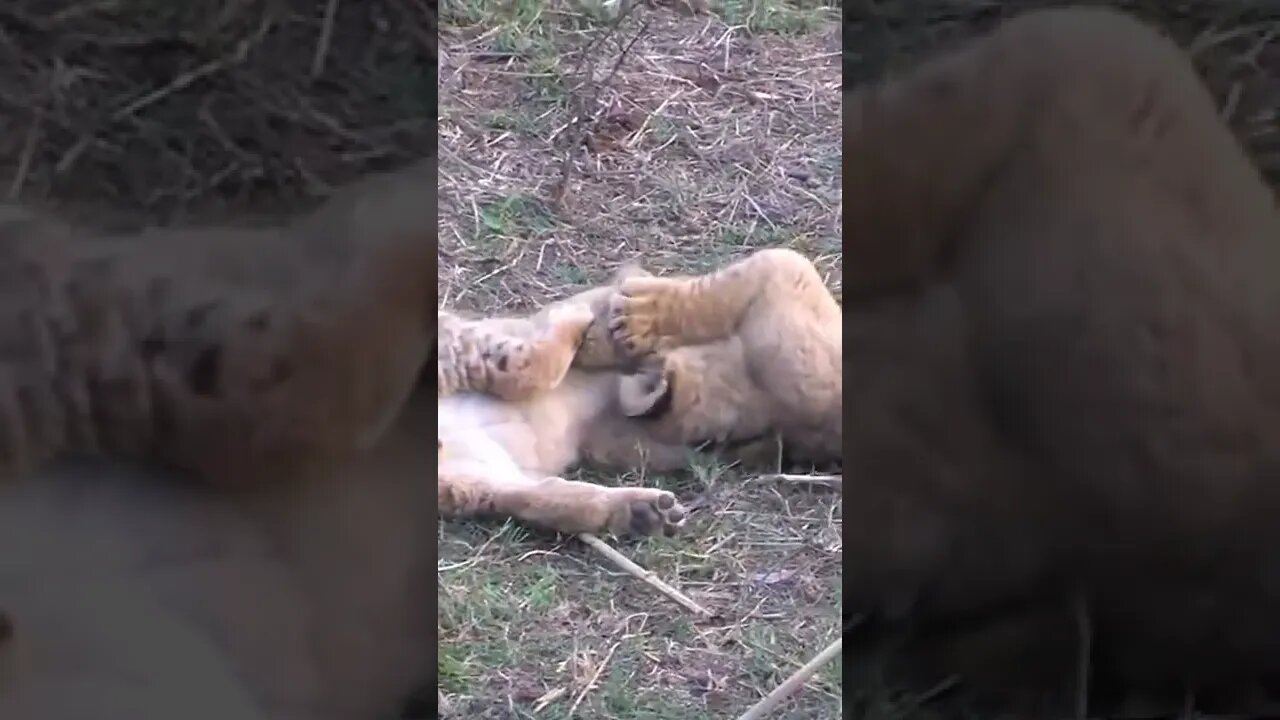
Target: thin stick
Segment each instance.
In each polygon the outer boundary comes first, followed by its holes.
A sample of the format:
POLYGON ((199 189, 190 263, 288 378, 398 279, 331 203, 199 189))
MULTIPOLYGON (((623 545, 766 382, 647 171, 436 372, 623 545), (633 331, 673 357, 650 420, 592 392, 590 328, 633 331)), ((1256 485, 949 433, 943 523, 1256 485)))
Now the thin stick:
POLYGON ((764 698, 737 719, 740 720, 759 720, 776 707, 806 683, 821 667, 829 662, 841 653, 843 636, 841 636, 815 657, 795 672, 764 698))
POLYGON ((37 146, 37 141, 41 133, 46 106, 42 103, 36 107, 34 119, 28 129, 20 155, 18 167, 12 180, 8 195, 10 200, 16 200, 20 195, 31 167, 32 162, 37 146))
POLYGON ((590 679, 579 693, 566 713, 566 718, 571 718, 587 694, 595 685, 617 649, 621 644, 622 641, 618 641, 611 646, 603 660, 599 663, 590 679))
POLYGON ((165 98, 190 86, 203 78, 213 75, 245 61, 253 48, 265 37, 272 25, 271 18, 264 18, 253 35, 240 40, 229 54, 207 62, 189 71, 177 75, 164 85, 135 99, 126 105, 111 113, 110 117, 114 122, 131 116, 165 98))
MULTIPOLYGON (((253 35, 239 41, 229 54, 212 60, 173 78, 163 86, 138 97, 109 114, 109 120, 115 122, 131 116, 204 78, 225 70, 246 60, 250 52, 266 35, 274 23, 270 16, 264 18, 253 35)), ((80 137, 74 145, 63 154, 54 167, 54 175, 64 175, 94 143, 96 131, 91 130, 80 137)))
POLYGON ((568 691, 562 687, 556 687, 539 697, 533 704, 533 712, 538 713, 553 702, 564 696, 568 691))
POLYGON ((811 475, 778 473, 759 476, 758 481, 779 482, 786 482, 802 484, 817 484, 837 490, 842 490, 842 475, 816 474, 811 475))
POLYGON ((323 73, 331 42, 339 0, 328 0, 325 9, 321 31, 315 50, 311 67, 311 75, 314 79, 323 73))
POLYGON ((701 606, 690 598, 655 576, 654 574, 635 563, 611 547, 606 543, 591 533, 581 533, 577 536, 584 542, 599 552, 623 570, 655 588, 687 609, 706 617, 711 617, 713 613, 701 606))

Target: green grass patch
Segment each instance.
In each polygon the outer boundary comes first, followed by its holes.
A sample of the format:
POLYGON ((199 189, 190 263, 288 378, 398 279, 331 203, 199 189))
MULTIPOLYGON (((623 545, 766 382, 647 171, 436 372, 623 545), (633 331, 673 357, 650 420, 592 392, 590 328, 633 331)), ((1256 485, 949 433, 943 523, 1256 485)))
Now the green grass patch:
POLYGON ((804 35, 820 31, 841 14, 837 6, 821 0, 724 0, 718 6, 712 6, 727 24, 744 26, 753 33, 771 33, 783 35, 804 35))

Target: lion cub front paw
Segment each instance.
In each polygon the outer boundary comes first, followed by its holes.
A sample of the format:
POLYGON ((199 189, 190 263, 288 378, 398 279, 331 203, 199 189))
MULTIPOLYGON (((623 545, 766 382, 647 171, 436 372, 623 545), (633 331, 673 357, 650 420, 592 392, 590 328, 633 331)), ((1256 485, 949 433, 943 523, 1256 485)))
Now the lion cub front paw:
POLYGON ((614 495, 614 507, 610 515, 609 530, 617 535, 638 535, 647 536, 661 533, 667 536, 674 536, 687 517, 687 511, 677 500, 674 494, 662 490, 646 488, 610 488, 614 495))
POLYGON ((653 277, 636 277, 625 280, 610 300, 609 330, 614 343, 627 356, 633 358, 655 353, 660 350, 664 339, 664 324, 670 313, 664 298, 670 290, 670 283, 668 279, 653 277))

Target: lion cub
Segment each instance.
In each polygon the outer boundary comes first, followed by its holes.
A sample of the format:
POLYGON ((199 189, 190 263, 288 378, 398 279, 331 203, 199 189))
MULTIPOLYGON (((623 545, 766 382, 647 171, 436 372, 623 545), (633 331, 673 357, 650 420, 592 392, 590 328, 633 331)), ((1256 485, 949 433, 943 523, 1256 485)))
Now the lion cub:
POLYGON ((672 493, 652 488, 612 487, 562 479, 559 475, 584 458, 623 469, 643 464, 666 469, 683 466, 688 460, 683 447, 647 442, 641 424, 624 416, 618 405, 619 372, 593 371, 570 367, 596 316, 591 307, 606 296, 598 289, 550 306, 531 317, 467 320, 441 310, 437 348, 439 453, 438 501, 443 516, 486 514, 507 515, 561 532, 674 533, 686 514, 672 493))
POLYGON ((319 209, 276 228, 171 228, 108 236, 64 224, 34 211, 8 204, 0 206, 0 477, 24 476, 58 457, 117 457, 167 465, 218 487, 247 487, 322 472, 373 445, 399 415, 429 355, 430 323, 425 317, 437 280, 433 197, 434 159, 428 159, 395 173, 367 178, 335 194, 319 209))
POLYGON ((633 417, 649 417, 652 436, 671 443, 724 442, 740 444, 772 434, 779 436, 791 460, 824 464, 841 460, 842 404, 842 311, 811 261, 792 250, 767 248, 709 274, 695 277, 634 276, 623 279, 611 297, 609 329, 616 346, 626 355, 641 362, 642 371, 624 380, 622 388, 624 410, 633 417), (664 412, 657 414, 651 410, 658 396, 663 398, 664 412))
POLYGON ((685 514, 668 492, 644 488, 613 488, 565 480, 557 476, 582 459, 617 468, 675 469, 687 465, 689 448, 710 443, 721 446, 731 459, 755 463, 779 436, 791 459, 819 463, 839 461, 841 429, 841 311, 809 259, 789 250, 764 250, 702 278, 659 277, 628 267, 613 283, 549 306, 530 318, 466 320, 442 312, 438 345, 440 456, 439 504, 446 516, 487 512, 508 515, 566 532, 603 530, 645 532, 674 529, 685 514))

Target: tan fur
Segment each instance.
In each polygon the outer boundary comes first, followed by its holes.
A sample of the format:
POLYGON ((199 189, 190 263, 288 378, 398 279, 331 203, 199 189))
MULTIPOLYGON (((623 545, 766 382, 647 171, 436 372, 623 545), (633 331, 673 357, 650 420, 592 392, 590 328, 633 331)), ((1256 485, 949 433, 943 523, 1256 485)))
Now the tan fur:
POLYGON ((429 309, 435 286, 434 211, 430 203, 434 164, 427 163, 395 175, 372 179, 339 194, 310 216, 278 230, 196 229, 146 232, 137 236, 98 238, 12 207, 0 214, 0 294, 0 338, 0 468, 7 476, 28 472, 54 456, 87 454, 160 460, 218 485, 245 485, 300 473, 338 460, 373 442, 395 417, 429 355, 429 309))
POLYGON ((444 311, 438 311, 437 370, 438 395, 444 396, 466 391, 488 392, 504 400, 516 401, 528 399, 537 393, 557 387, 569 369, 594 315, 586 305, 556 305, 530 318, 488 318, 472 321, 444 311))
POLYGON ((374 446, 339 464, 234 492, 211 492, 175 474, 104 461, 49 464, 20 483, 0 483, 0 606, 12 620, 12 638, 0 644, 0 717, 16 720, 82 720, 86 718, 188 718, 206 720, 362 720, 398 717, 399 706, 435 672, 437 631, 430 612, 437 590, 436 517, 430 513, 428 455, 422 440, 434 425, 425 382, 374 446))
MULTIPOLYGON (((616 370, 623 361, 617 353, 607 323, 594 320, 606 314, 614 291, 612 284, 579 293, 567 300, 550 304, 530 316, 469 319, 450 311, 438 310, 437 359, 437 383, 439 395, 444 396, 465 391, 485 392, 507 400, 526 400, 538 393, 557 386, 571 366, 584 370, 616 370)), ((650 275, 636 264, 627 264, 616 270, 614 283, 630 277, 650 275)))
POLYGON ((500 513, 566 532, 601 531, 650 532, 673 529, 684 514, 670 493, 644 488, 610 488, 557 477, 581 460, 624 469, 642 464, 661 470, 685 465, 688 448, 705 442, 751 441, 777 434, 812 458, 838 459, 840 423, 840 312, 809 260, 790 251, 763 251, 704 278, 656 278, 633 267, 616 280, 620 288, 598 288, 550 306, 531 318, 460 322, 440 343, 437 365, 442 387, 472 391, 440 398, 439 505, 445 515, 500 513), (625 369, 586 369, 621 365, 630 356, 647 356, 641 365, 625 369), (681 313, 691 325, 669 325, 669 313, 681 313))
POLYGON ((596 319, 591 305, 603 306, 599 289, 551 305, 529 318, 492 318, 457 322, 440 338, 437 365, 442 390, 439 399, 438 507, 443 516, 458 517, 483 513, 510 516, 561 532, 670 533, 683 521, 684 512, 670 492, 650 488, 610 487, 557 477, 583 459, 614 467, 679 467, 688 460, 683 447, 651 443, 640 424, 627 418, 618 410, 618 371, 593 371, 570 367, 589 327, 596 319))
MULTIPOLYGON (((1119 686, 1207 692, 1280 676, 1280 567, 1275 558, 1280 500, 1280 222, 1272 194, 1227 127, 1187 58, 1168 39, 1113 11, 1074 9, 1031 13, 903 75, 853 90, 845 98, 844 144, 845 312, 850 388, 844 527, 845 600, 852 613, 871 609, 890 619, 909 614, 921 643, 1032 609, 1087 601, 1093 632, 1092 687, 1119 686)), ((1037 652, 1046 660, 1045 632, 1030 632, 1007 667, 1023 667, 1037 652)), ((1045 676, 1074 681, 1074 645, 1045 676)), ((943 670, 973 678, 972 667, 953 664, 943 670)), ((1042 614, 1072 623, 1070 611, 1042 614)))
POLYGON ((436 271, 433 161, 369 181, 338 194, 317 211, 280 229, 159 229, 130 237, 98 237, 13 206, 0 207, 0 471, 0 611, 12 622, 10 636, 0 641, 0 718, 174 717, 342 720, 388 716, 434 669, 435 639, 428 612, 434 592, 434 532, 423 438, 432 425, 422 387, 408 403, 427 359, 436 271), (170 466, 151 473, 110 460, 124 457, 170 466))
POLYGON ((842 313, 811 261, 790 249, 761 250, 710 274, 698 277, 637 277, 624 280, 611 306, 610 326, 616 342, 632 357, 652 356, 650 375, 660 373, 672 392, 672 410, 657 422, 660 437, 681 442, 738 440, 769 432, 778 433, 793 457, 820 462, 837 461, 841 455, 842 415, 842 313))

